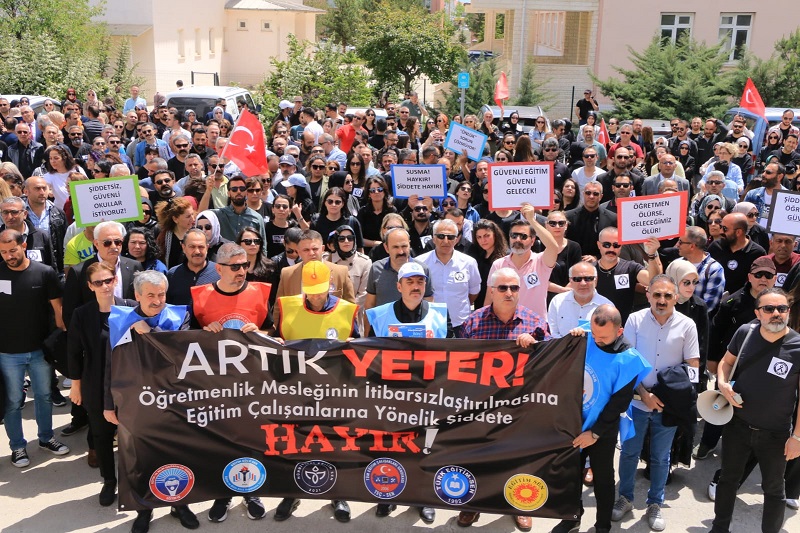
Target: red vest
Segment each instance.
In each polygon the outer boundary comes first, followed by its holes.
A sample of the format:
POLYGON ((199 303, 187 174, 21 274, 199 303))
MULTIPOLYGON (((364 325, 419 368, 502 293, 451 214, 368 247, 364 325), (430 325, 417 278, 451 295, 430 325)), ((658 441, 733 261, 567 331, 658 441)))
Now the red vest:
POLYGON ((212 283, 191 288, 193 304, 193 312, 199 324, 204 327, 214 322, 218 322, 226 329, 238 329, 247 323, 254 323, 260 328, 268 316, 268 300, 271 288, 270 283, 248 282, 237 294, 225 294, 218 291, 212 283))

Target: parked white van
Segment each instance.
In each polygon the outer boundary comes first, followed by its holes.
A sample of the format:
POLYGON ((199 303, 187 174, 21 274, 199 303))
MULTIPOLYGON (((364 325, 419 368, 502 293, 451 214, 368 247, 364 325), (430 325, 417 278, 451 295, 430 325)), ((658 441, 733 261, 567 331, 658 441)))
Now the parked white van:
POLYGON ((195 112, 198 120, 202 122, 207 113, 211 112, 218 98, 225 98, 226 102, 225 111, 236 120, 239 115, 239 105, 240 101, 253 112, 259 111, 261 106, 256 106, 249 91, 240 87, 224 86, 196 86, 172 92, 167 94, 165 104, 169 107, 174 107, 182 113, 189 109, 195 112))

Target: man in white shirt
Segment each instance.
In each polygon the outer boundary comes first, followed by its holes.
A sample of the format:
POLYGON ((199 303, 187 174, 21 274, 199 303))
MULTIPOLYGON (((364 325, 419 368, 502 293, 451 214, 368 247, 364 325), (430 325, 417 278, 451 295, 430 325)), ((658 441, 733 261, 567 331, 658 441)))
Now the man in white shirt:
POLYGON ((558 294, 554 297, 549 305, 547 319, 552 337, 559 338, 569 334, 570 330, 578 327, 580 321, 589 321, 595 309, 603 304, 613 305, 613 303, 605 297, 597 293, 596 289, 597 283, 597 271, 595 266, 590 263, 582 261, 570 267, 568 287, 573 290, 558 294))

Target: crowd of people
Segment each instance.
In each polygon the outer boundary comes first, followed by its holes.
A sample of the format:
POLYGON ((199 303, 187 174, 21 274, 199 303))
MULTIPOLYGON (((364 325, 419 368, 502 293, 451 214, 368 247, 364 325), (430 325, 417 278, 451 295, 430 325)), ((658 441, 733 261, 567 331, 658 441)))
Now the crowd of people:
MULTIPOLYGON (((234 126, 221 100, 206 117, 157 104, 149 111, 136 86, 120 112, 90 91, 82 104, 72 89, 58 111, 46 109, 36 118, 30 106, 1 98, 0 173, 0 325, 5 343, 0 360, 5 389, 5 426, 16 468, 30 465, 20 416, 29 382, 33 390, 39 446, 59 456, 70 453, 52 429, 52 406, 66 405, 54 367, 70 381, 71 421, 60 433, 67 437, 87 428, 88 461, 103 477, 100 505, 112 505, 117 495, 113 443, 117 415, 110 392, 109 318, 121 307, 135 334, 184 328, 261 330, 281 339, 386 336, 390 324, 423 324, 430 338, 514 339, 523 348, 552 338, 589 333, 595 345, 608 354, 639 353, 649 371, 615 386, 599 416, 573 442, 586 452, 582 480, 597 487, 597 532, 606 531, 634 509, 635 474, 639 460, 646 460, 649 483, 645 514, 652 530, 666 529, 661 507, 672 467, 708 458, 723 437, 722 470, 709 482, 708 497, 716 500, 715 532, 728 531, 737 487, 757 462, 764 478, 764 531, 779 531, 786 507, 799 508, 800 476, 796 410, 800 357, 796 332, 800 326, 800 249, 795 236, 765 231, 773 193, 798 189, 798 132, 790 110, 768 131, 762 152, 751 154, 752 134, 741 116, 728 125, 715 118, 671 119, 672 135, 656 138, 637 118, 630 123, 608 118, 609 142, 598 142, 597 108, 589 90, 577 107, 579 124, 539 117, 530 133, 523 130, 515 113, 499 121, 490 113, 452 117, 427 110, 415 93, 383 107, 388 117, 378 119, 374 108, 349 112, 345 103, 309 108, 300 96, 280 102, 280 113, 267 129, 268 174, 245 176, 224 152, 234 126), (617 201, 623 197, 684 192, 690 195, 684 236, 621 246, 617 226, 617 201), (134 174, 140 179, 143 219, 76 227, 69 182, 134 174), (520 210, 491 210, 486 195, 489 163, 548 161, 554 164, 553 208, 536 209, 521 199, 520 210), (740 409, 726 428, 705 423, 698 446, 693 446, 697 420, 662 372, 682 364, 697 370, 693 392, 715 386, 740 409), (393 198, 391 166, 442 164, 446 166, 448 196, 393 198), (451 120, 487 134, 485 156, 476 162, 443 147, 451 120), (635 436, 621 443, 618 499, 614 497, 614 456, 621 416, 630 407, 635 436), (761 352, 786 363, 776 383, 752 374, 764 364, 761 352), (749 354, 755 344, 758 362, 740 365, 735 392, 729 372, 740 353, 749 354), (753 322, 758 341, 745 342, 740 326, 753 322), (753 396, 774 394, 774 410, 753 396)), ((199 526, 196 515, 185 504, 170 511, 187 529, 199 526)), ((209 510, 209 520, 224 521, 232 500, 220 499, 209 510)), ((257 496, 243 499, 250 519, 262 518, 266 511, 257 496)), ((289 519, 299 501, 287 498, 277 507, 275 520, 289 519)), ((340 500, 331 503, 337 520, 350 520, 349 504, 340 500)), ((141 511, 132 528, 137 533, 148 531, 151 512, 141 511)), ((480 519, 478 513, 461 512, 457 523, 465 528, 480 519)), ((556 533, 578 531, 580 520, 558 523, 556 533)), ((531 517, 516 516, 517 528, 530 531, 531 517)), ((433 522, 436 510, 419 508, 423 521, 433 522)), ((395 506, 381 503, 375 514, 387 517, 395 506)))

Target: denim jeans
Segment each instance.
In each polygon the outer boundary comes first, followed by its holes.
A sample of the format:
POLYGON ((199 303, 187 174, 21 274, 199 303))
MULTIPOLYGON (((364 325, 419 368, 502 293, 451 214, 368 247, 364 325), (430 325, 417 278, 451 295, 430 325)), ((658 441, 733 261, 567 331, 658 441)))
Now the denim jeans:
POLYGON ((665 427, 662 423, 662 414, 658 412, 646 412, 633 407, 633 419, 636 435, 623 443, 620 458, 620 478, 619 493, 633 503, 634 497, 635 475, 645 436, 649 423, 650 429, 650 487, 648 492, 646 504, 663 504, 666 480, 669 472, 671 445, 678 427, 665 427))
POLYGON ((0 353, 0 367, 6 384, 6 408, 4 422, 11 450, 25 448, 27 442, 24 437, 22 426, 23 391, 23 383, 26 369, 31 380, 31 385, 34 392, 34 404, 39 440, 43 442, 49 441, 53 436, 52 424, 51 367, 45 360, 42 350, 37 350, 32 352, 12 354, 0 353))

